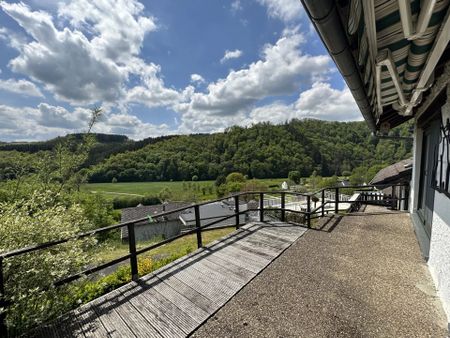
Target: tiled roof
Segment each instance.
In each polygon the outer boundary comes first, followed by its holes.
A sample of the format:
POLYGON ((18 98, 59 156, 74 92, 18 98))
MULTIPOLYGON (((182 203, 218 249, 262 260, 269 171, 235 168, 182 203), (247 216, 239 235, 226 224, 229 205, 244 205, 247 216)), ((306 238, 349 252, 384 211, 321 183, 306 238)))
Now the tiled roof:
POLYGON ((408 181, 410 178, 412 170, 412 159, 406 159, 408 160, 403 160, 380 170, 371 181, 370 184, 375 184, 373 185, 401 182, 408 181))

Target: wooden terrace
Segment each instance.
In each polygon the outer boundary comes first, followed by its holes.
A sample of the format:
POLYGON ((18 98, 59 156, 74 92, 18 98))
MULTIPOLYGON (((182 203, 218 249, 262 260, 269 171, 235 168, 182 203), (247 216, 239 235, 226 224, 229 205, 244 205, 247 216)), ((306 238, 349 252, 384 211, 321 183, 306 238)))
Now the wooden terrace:
POLYGON ((33 332, 34 337, 185 337, 193 332, 296 240, 306 232, 307 228, 279 222, 280 223, 253 223, 245 225, 230 235, 177 260, 155 272, 111 292, 85 305, 56 321, 33 332))

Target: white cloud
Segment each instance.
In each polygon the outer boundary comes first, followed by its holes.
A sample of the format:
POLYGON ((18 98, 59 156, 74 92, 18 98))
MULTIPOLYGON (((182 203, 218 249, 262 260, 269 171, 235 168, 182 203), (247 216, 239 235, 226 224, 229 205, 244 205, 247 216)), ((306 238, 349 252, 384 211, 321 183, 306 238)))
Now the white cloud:
POLYGON ((141 121, 138 117, 123 113, 119 113, 117 114, 109 114, 103 117, 99 123, 95 125, 93 131, 98 132, 116 134, 123 134, 133 139, 141 139, 149 137, 153 137, 170 134, 171 132, 169 127, 165 124, 157 125, 141 121))
POLYGON ((88 123, 90 119, 90 112, 88 109, 80 108, 76 108, 73 112, 69 112, 68 110, 63 107, 57 106, 53 106, 46 103, 40 103, 38 106, 38 111, 39 113, 37 121, 39 125, 47 127, 67 129, 71 130, 78 131, 84 128, 87 129, 88 123))
POLYGON ((330 58, 324 55, 314 56, 301 54, 300 46, 304 41, 303 36, 295 31, 286 31, 284 36, 279 39, 275 45, 265 45, 262 54, 262 59, 251 64, 247 68, 237 71, 231 71, 225 79, 221 79, 208 85, 206 93, 194 93, 188 103, 178 105, 176 110, 182 113, 182 124, 180 128, 184 132, 188 130, 200 132, 205 132, 217 129, 219 125, 223 127, 231 125, 236 121, 240 122, 245 114, 261 99, 273 96, 297 93, 300 89, 300 85, 309 86, 320 79, 330 71, 330 58))
POLYGON ((61 135, 65 132, 61 129, 48 128, 44 126, 40 126, 38 122, 37 122, 40 116, 39 112, 36 108, 26 107, 13 107, 4 105, 0 105, 0 134, 1 140, 8 141, 20 141, 43 140, 61 135))
POLYGON ((104 57, 114 61, 126 62, 129 57, 139 54, 146 33, 156 30, 157 26, 154 18, 141 16, 144 9, 143 5, 137 1, 121 0, 104 0, 100 1, 84 0, 76 0, 66 4, 61 4, 59 8, 59 15, 68 19, 73 26, 90 34, 95 34, 90 43, 97 52, 104 57))
POLYGON ((131 63, 135 56, 139 54, 145 34, 156 29, 156 24, 154 18, 141 16, 143 5, 136 1, 114 0, 93 1, 75 0, 69 4, 61 3, 59 9, 60 17, 69 21, 73 28, 66 27, 59 31, 55 26, 53 17, 45 11, 33 11, 22 3, 16 4, 0 3, 1 8, 21 26, 34 41, 14 45, 21 53, 9 63, 13 71, 28 75, 34 80, 43 83, 46 89, 55 94, 55 98, 75 104, 86 104, 104 101, 115 102, 125 97, 124 85, 133 69, 131 63))
POLYGON ((299 117, 309 117, 328 120, 346 121, 351 120, 362 120, 362 116, 356 103, 349 89, 346 87, 342 90, 332 88, 329 83, 318 82, 318 83, 313 84, 312 88, 301 93, 295 105, 295 110, 300 113, 299 117))
POLYGON ((224 55, 220 61, 222 63, 226 62, 227 60, 239 58, 243 54, 241 50, 235 49, 237 50, 229 51, 231 50, 226 50, 224 55))
POLYGON ((240 0, 234 0, 231 4, 231 9, 232 13, 236 13, 242 10, 243 8, 241 3, 240 0))
POLYGON ((358 108, 350 91, 346 86, 342 91, 331 87, 329 83, 318 82, 313 84, 311 88, 301 93, 296 101, 291 104, 285 104, 281 102, 277 102, 256 108, 251 111, 248 118, 254 123, 268 121, 275 123, 281 123, 294 118, 300 119, 305 118, 313 118, 317 119, 339 121, 362 120, 362 117, 358 108))
MULTIPOLYGON (((53 106, 46 103, 40 103, 36 108, 32 107, 16 107, 0 105, 0 140, 5 141, 21 141, 44 140, 70 133, 86 131, 90 117, 90 110, 83 108, 75 108, 72 112, 61 106, 53 106)), ((144 122, 135 116, 124 113, 112 113, 106 108, 99 121, 94 127, 93 132, 120 134, 124 134, 133 139, 140 139, 148 137, 170 134, 170 128, 165 124, 156 125, 144 122)))
POLYGON ((271 17, 280 19, 286 22, 290 22, 299 19, 302 12, 302 6, 299 0, 257 0, 260 4, 266 6, 268 14, 271 17))
MULTIPOLYGON (((43 97, 43 95, 39 88, 33 83, 29 81, 21 79, 18 80, 14 79, 0 80, 0 90, 2 90, 28 96, 43 97)), ((1 74, 1 69, 0 72, 1 74)))
POLYGON ((139 59, 135 59, 132 65, 133 69, 132 72, 140 75, 140 77, 142 84, 134 87, 128 90, 126 98, 126 102, 136 102, 144 104, 149 107, 168 106, 173 106, 187 99, 192 95, 194 88, 191 86, 186 87, 184 91, 180 92, 172 88, 167 88, 159 74, 161 70, 160 66, 152 63, 148 65, 139 59))
POLYGON ((205 82, 205 80, 201 75, 197 74, 191 74, 190 79, 191 77, 191 82, 194 83, 201 84, 205 82))

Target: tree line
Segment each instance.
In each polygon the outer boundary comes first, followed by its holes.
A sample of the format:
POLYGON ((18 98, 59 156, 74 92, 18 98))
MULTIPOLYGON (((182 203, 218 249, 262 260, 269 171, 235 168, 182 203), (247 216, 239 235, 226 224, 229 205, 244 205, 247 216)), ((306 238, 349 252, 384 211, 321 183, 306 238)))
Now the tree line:
MULTIPOLYGON (((250 178, 268 178, 287 177, 289 172, 294 170, 304 177, 309 176, 315 171, 320 176, 344 175, 359 167, 369 167, 379 164, 390 164, 411 155, 412 141, 381 140, 372 136, 364 122, 332 122, 309 119, 305 120, 295 120, 279 125, 260 123, 247 128, 235 126, 227 129, 222 133, 175 136, 143 147, 134 151, 127 151, 113 155, 91 168, 89 182, 114 182, 190 180, 195 176, 200 180, 209 180, 235 172, 239 172, 250 178)), ((408 128, 403 126, 393 131, 394 135, 408 136, 408 128)))

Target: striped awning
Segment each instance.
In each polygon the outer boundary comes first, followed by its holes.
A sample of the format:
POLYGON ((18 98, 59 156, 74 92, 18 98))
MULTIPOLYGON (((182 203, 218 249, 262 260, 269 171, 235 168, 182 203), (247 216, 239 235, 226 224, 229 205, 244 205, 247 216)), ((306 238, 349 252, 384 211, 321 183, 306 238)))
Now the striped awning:
MULTIPOLYGON (((351 40, 355 42, 352 52, 359 69, 368 99, 373 111, 373 116, 379 121, 385 111, 401 111, 405 104, 401 105, 398 86, 403 94, 404 102, 409 102, 415 90, 419 90, 417 86, 420 77, 436 39, 442 24, 448 15, 450 0, 435 1, 427 28, 421 35, 407 38, 405 36, 399 4, 402 0, 351 0, 348 12, 348 19, 346 23, 347 34, 351 40), (374 10, 376 37, 376 55, 372 55, 369 36, 370 32, 366 27, 367 21, 364 16, 364 9, 372 5, 374 10), (398 85, 396 88, 396 82, 386 65, 380 66, 377 56, 381 51, 388 52, 394 66, 398 85), (376 73, 377 63, 379 68, 380 76, 377 81, 376 73)), ((411 22, 417 23, 421 9, 421 0, 412 0, 409 5, 411 22)))

